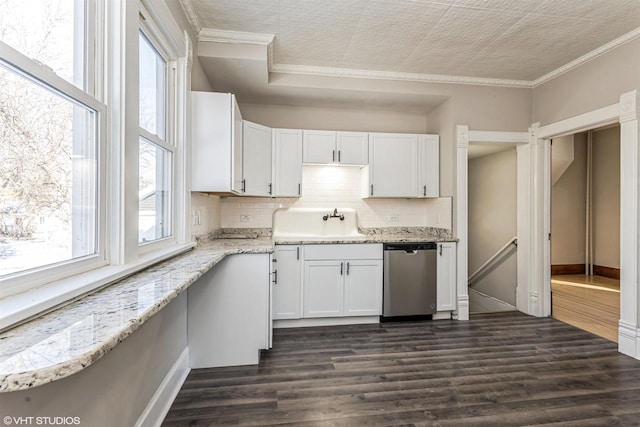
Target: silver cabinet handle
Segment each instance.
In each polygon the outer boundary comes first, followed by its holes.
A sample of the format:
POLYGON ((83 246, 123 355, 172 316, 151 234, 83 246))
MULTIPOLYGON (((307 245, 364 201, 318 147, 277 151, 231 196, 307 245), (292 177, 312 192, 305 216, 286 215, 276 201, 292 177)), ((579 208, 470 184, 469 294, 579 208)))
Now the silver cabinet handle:
POLYGON ((342 161, 341 160, 341 150, 338 150, 338 162, 342 161))
POLYGON ((427 197, 426 196, 426 188, 427 190, 426 184, 423 188, 423 196, 427 197))
POLYGON ((349 270, 350 264, 351 263, 347 262, 346 267, 346 274, 349 275, 349 270))
POLYGON ((340 267, 340 275, 343 275, 343 268, 344 264, 345 263, 341 262, 340 267))
POLYGON ((268 191, 269 195, 272 195, 272 183, 269 183, 268 187, 269 189, 268 191))
POLYGON ((274 275, 273 284, 277 284, 277 270, 274 270, 274 275))
POLYGON ((442 256, 443 245, 441 244, 440 243, 439 255, 442 256))
POLYGON ((301 185, 299 182, 298 187, 298 195, 301 195, 301 185))
POLYGON ((242 193, 246 192, 246 179, 243 179, 241 182, 242 185, 241 190, 242 193))
POLYGON ((370 195, 373 196, 373 184, 371 184, 370 189, 370 195))
POLYGON ((300 258, 300 247, 297 247, 296 250, 296 259, 299 260, 300 258))
POLYGON ((335 162, 336 155, 336 151, 334 149, 332 152, 332 161, 335 162))

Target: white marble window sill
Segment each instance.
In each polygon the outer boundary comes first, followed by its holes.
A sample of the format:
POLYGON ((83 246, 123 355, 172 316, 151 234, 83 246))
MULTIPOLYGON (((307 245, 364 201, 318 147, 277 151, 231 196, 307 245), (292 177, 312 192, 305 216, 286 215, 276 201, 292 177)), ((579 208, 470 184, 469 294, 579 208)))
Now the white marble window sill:
POLYGON ((88 293, 99 289, 145 269, 152 265, 163 261, 192 249, 196 243, 189 243, 172 247, 146 254, 134 263, 118 266, 109 266, 100 268, 35 288, 23 293, 0 299, 0 332, 5 330, 41 314, 77 299, 88 293))

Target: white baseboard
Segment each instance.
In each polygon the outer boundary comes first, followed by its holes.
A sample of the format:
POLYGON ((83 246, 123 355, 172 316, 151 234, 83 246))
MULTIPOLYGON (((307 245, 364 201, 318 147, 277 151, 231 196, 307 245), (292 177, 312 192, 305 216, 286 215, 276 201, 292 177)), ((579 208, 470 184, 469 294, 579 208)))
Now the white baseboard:
POLYGON ((633 325, 620 320, 619 322, 618 337, 618 348, 619 352, 637 359, 640 359, 640 331, 633 325))
POLYGON ((284 328, 306 327, 319 326, 333 326, 340 325, 363 324, 372 324, 379 323, 379 316, 356 316, 352 317, 319 318, 293 319, 273 320, 273 329, 284 328))
POLYGON ((492 312, 511 311, 515 311, 516 307, 503 301, 491 296, 471 288, 469 288, 469 301, 470 311, 475 313, 482 312, 492 312))
POLYGON ((190 371, 189 364, 189 350, 187 346, 183 351, 162 381, 158 388, 137 421, 134 427, 159 427, 162 423, 164 419, 190 371))

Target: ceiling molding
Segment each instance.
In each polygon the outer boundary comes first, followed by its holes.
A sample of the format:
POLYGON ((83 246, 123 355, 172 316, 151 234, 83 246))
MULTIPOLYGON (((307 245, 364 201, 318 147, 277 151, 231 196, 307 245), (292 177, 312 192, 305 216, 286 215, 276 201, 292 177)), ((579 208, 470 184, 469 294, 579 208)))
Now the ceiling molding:
POLYGON ((198 41, 266 45, 268 49, 268 72, 288 74, 317 75, 322 76, 422 82, 427 83, 440 83, 519 88, 534 88, 576 68, 585 63, 639 37, 640 37, 640 27, 606 44, 601 46, 570 62, 532 81, 463 76, 411 73, 391 71, 354 69, 346 68, 311 66, 291 64, 279 64, 274 62, 273 44, 274 34, 267 34, 233 31, 208 28, 201 28, 192 6, 190 0, 179 0, 192 26, 198 35, 198 41))
POLYGON ((599 47, 576 59, 546 74, 531 82, 534 88, 551 80, 578 67, 585 63, 590 61, 618 47, 639 37, 640 37, 640 27, 610 42, 599 47))
POLYGON ((205 42, 237 43, 264 45, 268 46, 274 41, 274 34, 267 34, 243 32, 203 28, 198 34, 198 41, 205 42))
POLYGON ((436 83, 466 84, 470 85, 493 86, 519 87, 532 88, 532 82, 523 80, 516 80, 458 76, 426 74, 409 73, 390 71, 368 70, 340 68, 322 67, 287 64, 272 64, 270 71, 276 73, 299 74, 330 76, 370 79, 393 80, 436 83))
POLYGON ((185 14, 187 19, 193 30, 196 36, 198 36, 202 28, 200 24, 196 13, 193 7, 191 0, 179 0, 181 6, 185 14))

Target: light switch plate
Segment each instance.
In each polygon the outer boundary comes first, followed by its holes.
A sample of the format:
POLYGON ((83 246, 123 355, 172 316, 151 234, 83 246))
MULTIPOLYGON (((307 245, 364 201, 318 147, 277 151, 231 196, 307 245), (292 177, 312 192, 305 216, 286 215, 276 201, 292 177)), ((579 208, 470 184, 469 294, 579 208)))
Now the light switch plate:
POLYGON ((240 217, 240 221, 243 222, 251 222, 252 218, 250 215, 241 215, 240 217))

